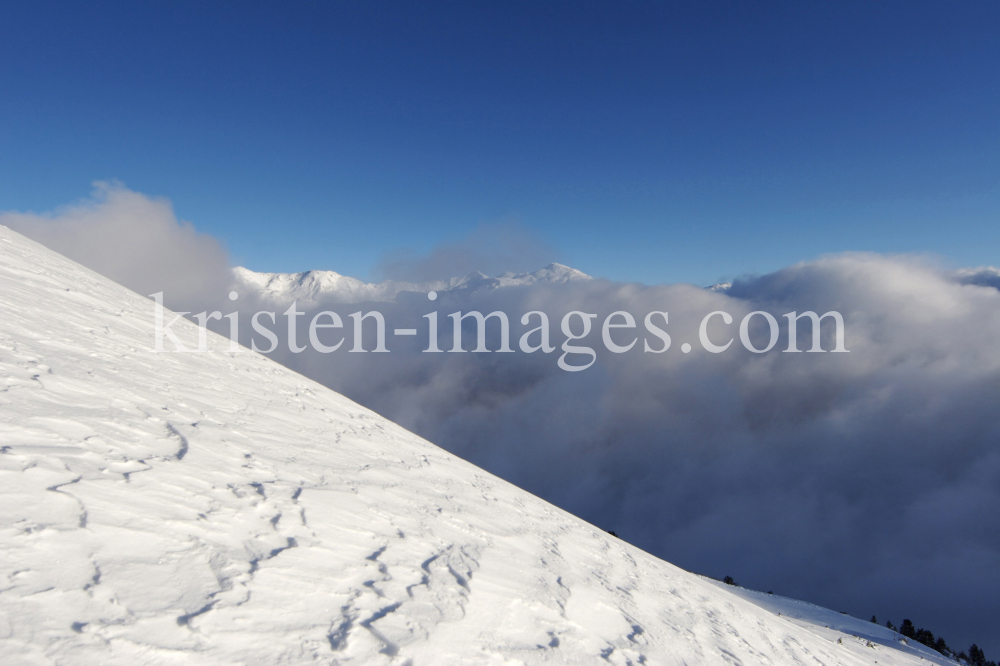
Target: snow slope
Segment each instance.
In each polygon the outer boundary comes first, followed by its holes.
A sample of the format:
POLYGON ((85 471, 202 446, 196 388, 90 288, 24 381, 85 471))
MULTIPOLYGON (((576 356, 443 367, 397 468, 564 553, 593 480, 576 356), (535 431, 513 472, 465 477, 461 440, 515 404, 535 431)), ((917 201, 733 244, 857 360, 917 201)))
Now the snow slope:
MULTIPOLYGON (((0 662, 7 664, 717 664, 925 664, 905 651, 833 641, 834 633, 772 613, 709 581, 665 563, 451 455, 320 385, 251 352, 225 353, 228 342, 209 334, 213 353, 154 354, 153 303, 0 226, 0 662)), ((198 329, 183 321, 173 329, 193 348, 198 329)))
POLYGON ((330 271, 317 270, 298 273, 258 273, 242 267, 232 269, 237 289, 242 293, 251 292, 278 302, 289 302, 296 300, 307 303, 325 302, 332 303, 386 302, 394 300, 399 293, 459 290, 469 291, 531 285, 539 282, 560 283, 592 279, 582 272, 560 264, 553 263, 546 267, 533 272, 520 274, 508 273, 492 278, 478 272, 459 278, 421 283, 391 281, 368 283, 330 271))
POLYGON ((806 602, 771 594, 728 585, 714 579, 704 578, 709 582, 796 624, 804 627, 834 642, 839 641, 855 646, 864 646, 874 659, 879 659, 883 663, 891 663, 886 659, 874 656, 883 653, 889 648, 911 656, 917 660, 945 666, 957 664, 954 660, 948 658, 916 641, 908 639, 884 626, 860 619, 806 602))

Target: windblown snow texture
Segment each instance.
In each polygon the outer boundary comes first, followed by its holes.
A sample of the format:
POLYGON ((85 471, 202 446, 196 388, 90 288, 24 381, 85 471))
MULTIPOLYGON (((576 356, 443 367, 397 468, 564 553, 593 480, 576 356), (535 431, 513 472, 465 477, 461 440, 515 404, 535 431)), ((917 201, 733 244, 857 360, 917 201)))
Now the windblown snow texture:
MULTIPOLYGON (((0 660, 5 664, 635 664, 752 663, 893 664, 922 663, 912 649, 884 636, 870 643, 800 618, 791 618, 665 563, 449 454, 326 388, 251 352, 225 353, 229 342, 209 335, 214 352, 201 354, 153 353, 153 303, 0 226, 0 598, 0 660)), ((186 343, 196 345, 197 328, 184 320, 174 326, 186 343)))

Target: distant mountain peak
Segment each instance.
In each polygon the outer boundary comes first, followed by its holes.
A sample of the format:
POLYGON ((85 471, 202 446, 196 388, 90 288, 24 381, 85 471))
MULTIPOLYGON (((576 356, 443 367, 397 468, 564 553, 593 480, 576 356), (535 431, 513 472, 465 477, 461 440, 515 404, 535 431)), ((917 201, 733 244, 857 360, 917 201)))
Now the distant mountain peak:
POLYGON ((274 273, 256 272, 243 267, 233 268, 233 275, 237 286, 264 298, 285 302, 296 300, 306 302, 354 303, 367 301, 378 302, 391 302, 402 292, 426 293, 431 291, 444 292, 455 290, 467 292, 480 290, 532 285, 540 283, 558 284, 593 279, 585 273, 562 264, 553 263, 530 273, 507 272, 495 277, 490 277, 477 270, 463 277, 417 283, 390 280, 376 283, 369 283, 328 270, 313 270, 296 273, 274 273))

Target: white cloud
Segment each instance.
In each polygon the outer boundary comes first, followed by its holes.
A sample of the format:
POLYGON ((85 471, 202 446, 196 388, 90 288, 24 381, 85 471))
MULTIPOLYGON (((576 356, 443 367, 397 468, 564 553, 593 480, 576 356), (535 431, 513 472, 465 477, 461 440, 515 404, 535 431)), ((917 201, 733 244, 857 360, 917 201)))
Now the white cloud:
POLYGON ((0 223, 143 295, 164 291, 167 305, 187 309, 214 301, 231 281, 226 251, 214 237, 198 233, 190 223, 178 220, 169 201, 132 191, 120 184, 99 182, 89 198, 50 213, 41 214, 9 212, 0 213, 0 223))

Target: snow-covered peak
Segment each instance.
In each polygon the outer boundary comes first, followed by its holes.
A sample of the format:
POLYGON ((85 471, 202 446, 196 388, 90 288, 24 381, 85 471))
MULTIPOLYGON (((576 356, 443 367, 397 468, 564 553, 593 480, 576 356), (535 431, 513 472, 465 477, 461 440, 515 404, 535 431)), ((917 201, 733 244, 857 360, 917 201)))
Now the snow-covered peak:
POLYGON ((278 300, 296 300, 310 302, 327 301, 351 303, 365 301, 389 301, 402 291, 418 291, 420 286, 409 283, 389 281, 380 283, 369 283, 331 271, 316 270, 297 273, 258 273, 242 267, 233 268, 234 278, 238 284, 262 296, 278 300))
POLYGON ((989 287, 1000 289, 1000 268, 991 266, 959 270, 955 274, 956 279, 962 284, 989 287))
POLYGON ((431 291, 445 292, 455 290, 468 292, 477 290, 530 285, 538 283, 562 283, 592 279, 582 272, 556 263, 530 273, 506 273, 494 278, 477 271, 462 277, 419 283, 392 281, 369 283, 331 271, 308 271, 300 273, 258 273, 242 267, 232 269, 237 288, 277 301, 328 302, 332 303, 383 302, 393 301, 401 292, 413 292, 424 293, 431 291))
POLYGON ((558 263, 553 263, 534 272, 521 274, 505 273, 497 277, 501 286, 516 286, 533 284, 538 282, 559 283, 587 280, 592 278, 580 271, 558 263))
MULTIPOLYGON (((863 645, 805 622, 782 617, 695 575, 680 570, 443 451, 376 414, 254 352, 227 353, 228 341, 210 333, 207 353, 154 353, 154 303, 0 226, 0 596, 0 664, 341 664, 752 664, 919 664, 918 657, 882 644, 863 645)), ((172 328, 182 343, 195 348, 199 330, 182 318, 172 328)))

